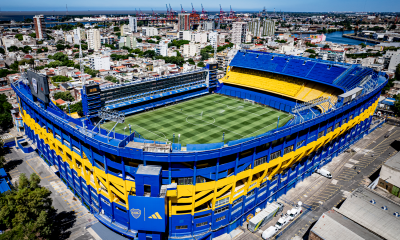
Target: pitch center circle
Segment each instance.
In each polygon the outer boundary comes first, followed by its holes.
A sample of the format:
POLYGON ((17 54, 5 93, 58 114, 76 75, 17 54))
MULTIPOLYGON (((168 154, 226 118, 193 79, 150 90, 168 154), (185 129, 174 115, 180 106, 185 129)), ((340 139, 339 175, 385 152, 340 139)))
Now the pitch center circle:
POLYGON ((215 119, 213 117, 209 116, 201 116, 203 117, 197 116, 188 116, 185 121, 193 125, 199 125, 203 126, 210 125, 215 123, 215 119))

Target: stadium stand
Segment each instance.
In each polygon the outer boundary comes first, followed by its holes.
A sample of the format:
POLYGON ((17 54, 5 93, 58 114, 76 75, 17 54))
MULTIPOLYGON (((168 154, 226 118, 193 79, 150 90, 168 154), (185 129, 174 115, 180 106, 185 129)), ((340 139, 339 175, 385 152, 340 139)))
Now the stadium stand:
MULTIPOLYGON (((299 183, 368 134, 381 91, 388 81, 387 75, 359 66, 278 54, 250 51, 238 51, 230 64, 226 77, 219 82, 215 82, 217 66, 170 77, 139 81, 102 89, 97 85, 83 85, 82 103, 86 116, 80 119, 73 119, 52 104, 46 105, 32 95, 30 82, 26 80, 13 82, 12 87, 16 94, 24 123, 26 137, 37 145, 36 150, 49 166, 55 166, 62 181, 101 223, 131 239, 209 240, 231 232, 256 214, 258 209, 265 208, 299 183), (305 102, 321 97, 330 97, 335 106, 324 114, 314 108, 308 108, 302 119, 295 118, 288 124, 252 137, 244 136, 238 139, 207 144, 170 144, 152 139, 143 139, 135 130, 127 135, 118 132, 106 137, 111 132, 99 126, 98 108, 106 106, 127 114, 137 113, 146 109, 207 94, 212 92, 241 100, 246 99, 291 114, 299 102, 305 102), (98 91, 87 91, 94 87, 98 87, 98 91)), ((204 132, 217 127, 213 125, 203 125, 204 132)), ((173 127, 176 123, 160 118, 173 127)))

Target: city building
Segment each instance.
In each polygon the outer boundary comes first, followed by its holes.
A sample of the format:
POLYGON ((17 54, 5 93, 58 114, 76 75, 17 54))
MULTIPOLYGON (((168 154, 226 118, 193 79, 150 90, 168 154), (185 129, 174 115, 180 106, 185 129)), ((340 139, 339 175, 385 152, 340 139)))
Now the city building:
POLYGON ((192 35, 191 31, 179 31, 179 40, 184 40, 191 41, 192 39, 192 35))
POLYGON ((219 33, 217 32, 210 32, 208 36, 210 43, 213 48, 217 48, 219 43, 219 33))
POLYGON ((87 37, 88 49, 91 49, 95 51, 98 51, 101 47, 100 31, 97 29, 91 29, 87 31, 87 37))
POLYGON ((400 152, 393 156, 382 165, 379 177, 379 181, 377 186, 394 195, 398 197, 400 197, 400 190, 399 192, 400 186, 400 152))
POLYGON ((106 56, 100 56, 94 55, 96 56, 90 56, 89 61, 90 68, 96 70, 110 70, 110 57, 106 56))
POLYGON ((274 20, 258 19, 254 19, 246 24, 248 24, 248 31, 252 33, 253 37, 259 37, 270 36, 274 36, 275 34, 275 22, 274 20))
POLYGON ((164 56, 168 56, 168 41, 160 41, 160 42, 156 49, 157 54, 166 57, 164 56))
POLYGON ((83 30, 83 35, 85 35, 84 32, 84 30, 80 28, 81 27, 77 27, 79 28, 73 29, 73 34, 74 44, 79 44, 79 42, 83 39, 81 38, 82 30, 83 30))
POLYGON ((178 16, 178 31, 185 31, 190 30, 190 14, 188 13, 179 13, 178 16))
POLYGON ((358 239, 379 239, 396 240, 400 234, 400 205, 371 189, 364 187, 359 187, 353 191, 339 207, 324 213, 310 231, 309 240, 315 240, 358 239))
POLYGON ((192 41, 196 42, 197 43, 207 43, 208 37, 207 38, 207 33, 205 32, 197 32, 193 34, 192 41))
POLYGON ((122 36, 124 36, 130 33, 131 33, 130 26, 131 25, 123 24, 120 28, 121 37, 122 36))
POLYGON ((130 16, 129 19, 129 26, 130 30, 132 33, 136 33, 137 31, 137 18, 135 17, 130 16))
POLYGON ((40 40, 45 38, 46 36, 46 32, 45 34, 46 27, 45 20, 43 15, 35 15, 33 18, 34 27, 36 35, 36 39, 40 40))
POLYGON ((203 30, 207 31, 211 31, 215 29, 215 25, 214 21, 206 21, 208 22, 203 22, 203 30))
POLYGON ((246 42, 247 30, 248 30, 247 26, 247 22, 233 22, 232 27, 232 43, 237 44, 245 43, 246 42))
POLYGON ((153 36, 157 36, 158 35, 158 31, 157 28, 153 27, 142 27, 142 35, 145 36, 149 37, 153 36))
POLYGON ((399 48, 396 52, 392 51, 391 51, 392 53, 390 58, 390 62, 388 67, 388 71, 390 72, 394 72, 396 71, 396 67, 397 67, 399 63, 400 65, 400 50, 399 48))
POLYGON ((190 44, 184 44, 183 47, 184 47, 183 50, 183 55, 187 57, 193 57, 199 54, 200 52, 199 45, 198 45, 193 42, 188 43, 190 44))

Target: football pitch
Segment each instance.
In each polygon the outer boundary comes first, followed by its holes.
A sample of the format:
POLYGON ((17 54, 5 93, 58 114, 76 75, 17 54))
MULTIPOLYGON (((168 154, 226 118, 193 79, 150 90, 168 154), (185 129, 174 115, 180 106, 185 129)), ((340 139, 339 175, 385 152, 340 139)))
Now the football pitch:
MULTIPOLYGON (((225 143, 229 141, 258 135, 277 128, 277 122, 279 117, 279 127, 287 123, 293 117, 291 115, 265 106, 223 95, 212 94, 202 97, 144 112, 125 117, 125 123, 117 125, 116 132, 120 133, 124 133, 124 127, 126 127, 125 134, 129 134, 128 124, 145 139, 160 141, 173 141, 173 134, 175 134, 174 142, 178 144, 178 136, 180 133, 179 142, 184 146, 187 144, 198 144, 222 142, 223 134, 225 143)), ((110 130, 114 126, 115 122, 109 122, 102 125, 102 128, 110 130)))

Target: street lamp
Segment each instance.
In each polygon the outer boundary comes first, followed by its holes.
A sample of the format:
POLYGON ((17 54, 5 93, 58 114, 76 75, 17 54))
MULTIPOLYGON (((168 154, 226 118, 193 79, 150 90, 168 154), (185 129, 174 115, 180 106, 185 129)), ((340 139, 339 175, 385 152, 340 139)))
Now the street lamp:
POLYGON ((173 133, 173 145, 174 143, 175 133, 173 133))
POLYGON ((179 145, 180 137, 182 135, 178 134, 178 143, 179 145))
POLYGON ((125 131, 127 127, 124 127, 124 134, 125 136, 125 131))
POLYGON ((128 124, 129 126, 129 130, 130 134, 132 134, 131 130, 131 126, 132 125, 128 124))

